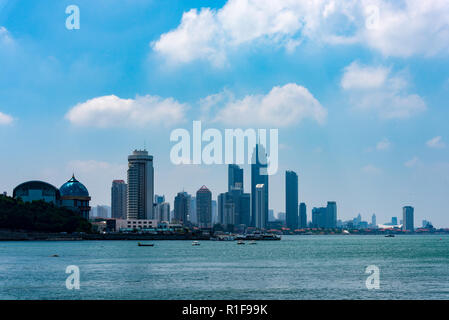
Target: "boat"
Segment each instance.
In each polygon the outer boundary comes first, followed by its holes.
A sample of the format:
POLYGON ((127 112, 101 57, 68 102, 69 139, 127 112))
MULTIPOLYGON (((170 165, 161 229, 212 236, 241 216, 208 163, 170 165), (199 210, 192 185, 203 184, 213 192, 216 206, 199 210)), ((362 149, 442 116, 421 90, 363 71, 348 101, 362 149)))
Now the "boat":
POLYGON ((245 244, 245 242, 241 240, 238 240, 237 243, 239 245, 245 244))
POLYGON ((252 245, 256 244, 258 243, 254 240, 253 240, 248 243, 252 245))
POLYGON ((393 234, 389 234, 385 235, 385 237, 395 237, 395 235, 393 234))
POLYGON ((138 242, 138 246, 147 246, 152 247, 155 245, 153 244, 145 244, 138 242))
POLYGON ((192 244, 192 246, 198 246, 201 244, 197 241, 193 241, 192 244))

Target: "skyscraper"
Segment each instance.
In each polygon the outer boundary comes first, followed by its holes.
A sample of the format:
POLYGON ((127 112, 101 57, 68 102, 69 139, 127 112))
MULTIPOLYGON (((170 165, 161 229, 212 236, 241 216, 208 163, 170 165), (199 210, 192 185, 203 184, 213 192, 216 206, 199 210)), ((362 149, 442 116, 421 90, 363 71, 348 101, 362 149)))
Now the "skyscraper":
POLYGON ((336 228, 337 222, 337 206, 335 201, 329 201, 327 202, 326 213, 325 224, 325 228, 336 228))
POLYGON ((255 197, 255 207, 254 226, 259 229, 263 229, 266 228, 266 224, 268 216, 268 215, 265 214, 267 208, 265 207, 266 205, 266 198, 265 200, 266 194, 266 186, 263 184, 257 184, 256 186, 255 197))
POLYGON ((197 212, 198 224, 200 228, 212 228, 212 194, 210 190, 206 186, 202 186, 196 193, 196 198, 197 212))
POLYGON ((267 171, 267 157, 264 146, 257 143, 253 151, 251 163, 251 225, 256 227, 256 185, 263 184, 264 195, 263 200, 264 198, 263 211, 263 221, 268 221, 269 197, 269 181, 267 171))
POLYGON ((410 206, 404 206, 403 209, 403 230, 412 231, 413 233, 414 229, 414 208, 410 206))
POLYGON ((111 212, 112 218, 119 219, 125 219, 127 215, 127 184, 122 180, 113 180, 111 190, 111 212))
POLYGON ((157 205, 155 207, 155 216, 154 218, 159 221, 166 221, 166 222, 170 221, 170 204, 167 202, 160 202, 162 203, 157 203, 157 205))
POLYGON ((377 215, 373 214, 371 220, 371 226, 372 228, 376 228, 377 226, 377 221, 376 216, 377 215))
POLYGON ((175 196, 174 203, 174 215, 173 220, 176 222, 184 224, 188 222, 189 220, 189 213, 191 197, 187 192, 180 192, 175 196))
POLYGON ((296 173, 292 171, 286 171, 285 176, 285 195, 286 223, 287 227, 292 231, 298 228, 298 177, 296 173))
POLYGON ((298 224, 299 228, 307 228, 307 212, 306 204, 304 203, 300 203, 299 208, 299 220, 298 224))
POLYGON ((243 168, 241 168, 237 165, 233 164, 229 164, 228 167, 228 192, 229 192, 234 188, 239 188, 243 189, 243 168))
POLYGON ((127 215, 128 219, 151 219, 153 216, 154 182, 153 156, 149 155, 146 150, 134 150, 132 155, 128 155, 128 189, 127 202, 128 206, 127 215))

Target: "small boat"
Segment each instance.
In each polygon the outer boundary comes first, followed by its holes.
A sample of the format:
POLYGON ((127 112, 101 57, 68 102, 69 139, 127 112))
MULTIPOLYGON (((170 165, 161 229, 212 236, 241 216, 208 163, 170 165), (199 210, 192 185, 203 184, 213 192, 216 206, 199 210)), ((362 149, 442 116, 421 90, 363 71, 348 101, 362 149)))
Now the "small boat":
POLYGON ((237 243, 239 245, 245 244, 245 242, 241 240, 238 240, 237 243))
POLYGON ((201 244, 197 241, 193 241, 192 244, 192 246, 198 246, 201 244))
POLYGON ((393 234, 389 234, 385 235, 385 237, 395 237, 395 235, 393 234))
POLYGON ((147 246, 152 247, 155 245, 153 244, 143 244, 139 242, 138 241, 138 246, 147 246))
POLYGON ((252 245, 256 244, 258 243, 254 240, 253 240, 248 243, 252 245))

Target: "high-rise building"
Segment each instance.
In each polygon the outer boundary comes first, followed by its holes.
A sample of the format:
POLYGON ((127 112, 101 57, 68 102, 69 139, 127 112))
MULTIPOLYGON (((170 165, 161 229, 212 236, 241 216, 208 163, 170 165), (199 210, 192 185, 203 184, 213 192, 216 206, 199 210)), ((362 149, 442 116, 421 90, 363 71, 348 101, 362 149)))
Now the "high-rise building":
POLYGON ((377 221, 376 216, 377 215, 373 214, 371 220, 371 226, 372 228, 376 228, 377 224, 377 221))
POLYGON ((175 196, 174 203, 174 216, 173 218, 174 222, 185 224, 189 221, 189 217, 190 201, 191 197, 188 193, 183 191, 184 192, 180 192, 175 196))
POLYGON ((188 212, 189 217, 189 221, 194 224, 198 224, 197 212, 196 205, 196 197, 189 195, 190 199, 189 214, 188 212))
POLYGON ((397 217, 392 217, 391 224, 394 225, 398 225, 398 221, 397 217))
POLYGON ((414 208, 410 206, 404 206, 403 209, 403 230, 412 231, 413 233, 414 229, 414 208))
POLYGON ((163 195, 157 195, 157 194, 154 196, 155 204, 159 204, 165 202, 165 196, 163 195))
POLYGON ((285 195, 286 223, 288 229, 289 227, 292 231, 298 228, 298 178, 297 174, 293 171, 286 171, 285 176, 285 195))
POLYGON ((246 226, 250 226, 251 220, 251 195, 248 193, 242 193, 239 200, 240 200, 239 211, 239 224, 245 225, 246 226))
POLYGON ((267 214, 269 214, 268 219, 269 222, 271 222, 275 221, 274 212, 274 210, 273 209, 269 209, 269 213, 267 214))
POLYGON ((307 211, 306 204, 304 203, 300 203, 299 208, 299 218, 298 227, 301 228, 307 228, 307 211))
POLYGON ((267 208, 265 207, 266 205, 266 198, 265 200, 266 194, 266 186, 263 184, 257 184, 256 186, 255 197, 255 207, 254 226, 259 229, 265 229, 267 221, 268 215, 265 214, 267 208))
POLYGON ((108 208, 107 206, 97 205, 96 210, 96 217, 103 218, 108 218, 108 208))
POLYGON ((233 164, 229 164, 228 167, 228 192, 229 192, 234 188, 238 188, 243 189, 243 168, 241 168, 237 165, 233 164))
POLYGON ((155 220, 169 222, 170 220, 170 204, 167 202, 160 202, 162 203, 157 203, 155 207, 155 220))
POLYGON ((212 224, 214 224, 218 222, 217 204, 217 200, 212 200, 212 224))
POLYGON ((335 201, 328 201, 327 203, 325 223, 325 228, 336 228, 337 224, 337 206, 335 201))
POLYGON ((134 150, 132 154, 128 156, 128 197, 127 201, 128 205, 127 216, 128 219, 150 219, 153 217, 154 181, 153 156, 149 155, 146 150, 134 150))
POLYGON ((127 185, 124 180, 113 180, 111 190, 111 214, 112 218, 119 219, 126 219, 127 213, 127 185))
POLYGON ((198 224, 200 228, 212 228, 212 194, 210 190, 206 186, 202 186, 196 193, 196 198, 197 212, 198 224))
POLYGON ((259 208, 262 208, 263 220, 264 222, 268 221, 269 197, 269 178, 267 170, 267 157, 264 146, 260 144, 256 144, 256 146, 253 151, 251 162, 251 222, 252 226, 256 226, 256 191, 257 185, 263 185, 264 194, 263 198, 264 202, 263 206, 259 206, 259 208))

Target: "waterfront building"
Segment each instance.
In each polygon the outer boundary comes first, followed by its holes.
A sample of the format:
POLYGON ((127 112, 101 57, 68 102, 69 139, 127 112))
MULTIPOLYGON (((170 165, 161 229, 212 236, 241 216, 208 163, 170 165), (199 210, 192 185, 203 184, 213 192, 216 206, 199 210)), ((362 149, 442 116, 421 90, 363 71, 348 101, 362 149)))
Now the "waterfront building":
POLYGON ((327 202, 326 213, 325 224, 325 228, 336 228, 337 224, 337 206, 335 201, 329 201, 327 202))
POLYGON ((238 165, 234 164, 229 164, 228 167, 228 192, 229 192, 234 188, 239 188, 243 189, 244 184, 243 183, 243 168, 240 168, 238 165))
POLYGON ((268 218, 268 222, 272 222, 275 221, 274 212, 274 210, 273 209, 269 209, 268 216, 269 214, 268 218))
POLYGON ((392 225, 398 225, 398 221, 397 217, 392 217, 391 222, 392 225))
POLYGON ((301 228, 307 228, 307 211, 306 204, 304 203, 300 203, 299 208, 299 216, 298 227, 301 228))
POLYGON ((403 230, 410 231, 414 232, 414 208, 410 206, 404 206, 403 209, 403 230))
POLYGON ((188 212, 189 221, 194 224, 198 224, 197 210, 196 207, 196 197, 189 195, 190 199, 190 203, 189 207, 188 212))
POLYGON ((60 201, 60 194, 59 189, 50 184, 46 182, 35 180, 37 181, 31 181, 25 182, 15 187, 13 191, 13 197, 17 199, 17 198, 21 198, 25 202, 29 202, 41 200, 58 205, 60 201))
POLYGON ((279 220, 285 223, 286 219, 286 215, 285 212, 278 212, 277 219, 278 220, 279 220))
POLYGON ((269 216, 264 213, 268 210, 266 210, 266 203, 267 203, 265 198, 266 196, 266 186, 263 184, 257 184, 256 186, 255 199, 255 207, 254 226, 258 229, 264 229, 266 228, 267 218, 269 216))
POLYGON ((212 228, 212 193, 207 187, 203 185, 196 193, 196 202, 197 212, 198 224, 200 228, 212 228))
POLYGON ((262 211, 263 216, 261 221, 268 222, 269 196, 269 177, 267 171, 267 157, 264 146, 258 143, 254 149, 252 154, 251 165, 251 225, 256 227, 256 199, 257 185, 263 185, 264 194, 263 198, 264 202, 263 206, 259 205, 259 208, 262 208, 263 212, 262 211))
POLYGON ((95 216, 99 218, 108 218, 108 211, 109 211, 107 206, 97 205, 96 210, 96 214, 95 216))
POLYGON ((297 174, 293 171, 286 171, 285 176, 285 196, 286 222, 287 228, 293 231, 298 228, 298 178, 297 174))
POLYGON ((173 221, 178 223, 185 224, 189 221, 189 217, 190 201, 191 197, 188 193, 183 191, 184 192, 179 192, 176 196, 174 200, 174 214, 173 221))
POLYGON ((170 220, 170 204, 167 202, 160 202, 162 203, 157 203, 155 207, 155 220, 169 222, 170 220))
POLYGON ((86 219, 89 219, 89 215, 91 208, 89 204, 91 198, 87 189, 83 184, 76 179, 74 174, 71 179, 61 186, 59 190, 60 196, 60 202, 61 206, 69 209, 77 213, 86 219))
POLYGON ((153 216, 154 184, 154 179, 153 156, 148 154, 147 150, 134 150, 132 154, 128 156, 128 168, 127 177, 128 181, 127 206, 128 204, 127 213, 127 219, 148 219, 153 216))
POLYGON ((377 215, 373 214, 371 220, 371 226, 372 228, 376 228, 377 224, 377 221, 376 216, 377 215))
POLYGON ((217 205, 217 200, 212 200, 212 224, 214 224, 218 222, 218 218, 217 205))
POLYGON ((125 219, 127 215, 127 185, 124 180, 113 180, 111 190, 111 217, 117 219, 125 219))

